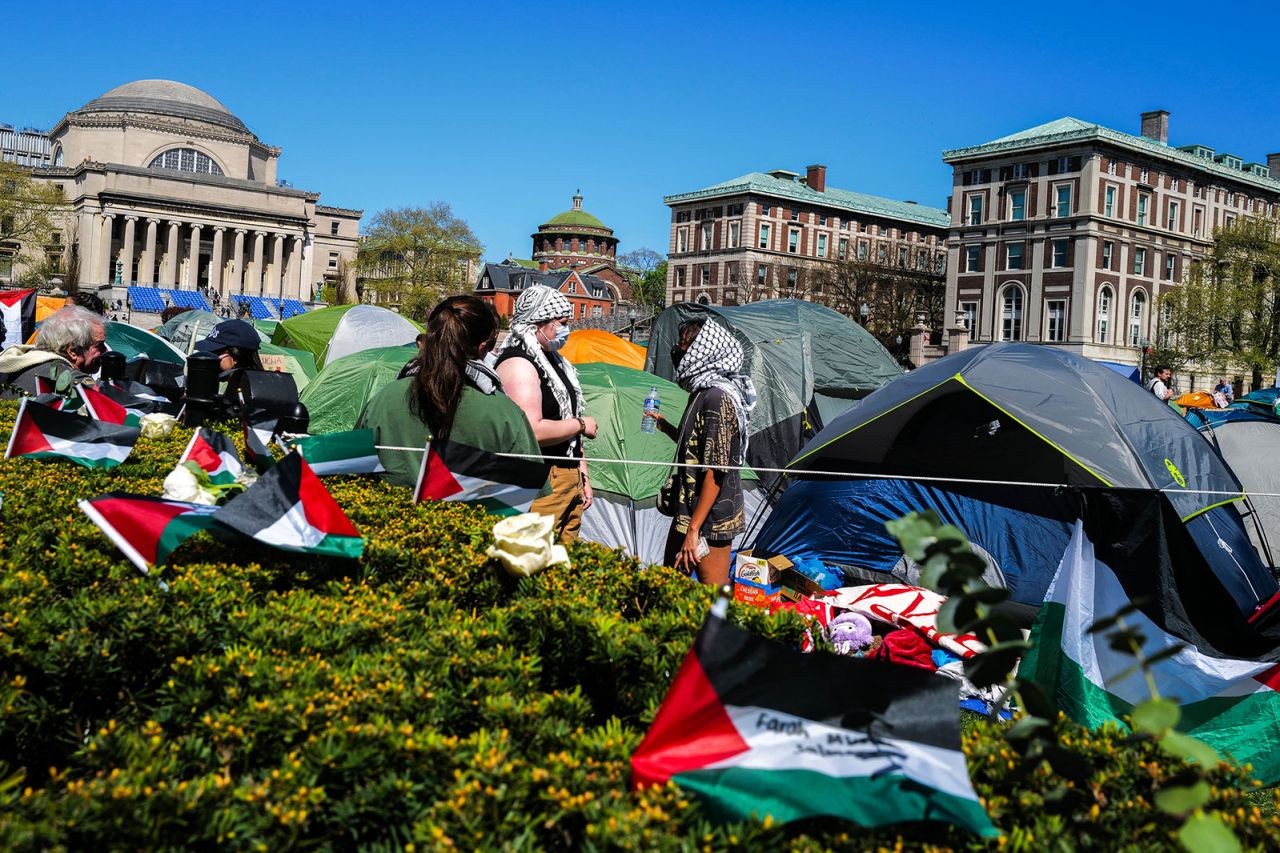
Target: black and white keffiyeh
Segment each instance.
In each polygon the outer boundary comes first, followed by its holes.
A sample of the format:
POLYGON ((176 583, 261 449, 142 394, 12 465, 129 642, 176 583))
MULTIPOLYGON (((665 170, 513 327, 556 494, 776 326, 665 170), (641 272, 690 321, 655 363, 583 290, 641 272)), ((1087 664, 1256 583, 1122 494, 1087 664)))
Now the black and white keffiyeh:
POLYGON ((574 308, 560 292, 544 285, 532 285, 523 291, 516 302, 508 336, 502 349, 519 348, 530 358, 538 372, 550 388, 556 399, 562 420, 583 415, 583 397, 575 368, 570 362, 558 353, 544 351, 536 338, 536 327, 551 320, 572 317, 574 308), (573 389, 576 405, 572 405, 569 391, 551 366, 553 358, 573 389))
POLYGON ((745 452, 748 435, 748 419, 757 399, 755 387, 750 377, 742 372, 745 358, 743 347, 729 330, 709 319, 702 327, 682 359, 675 374, 675 381, 690 394, 707 388, 716 387, 724 391, 735 404, 745 452))

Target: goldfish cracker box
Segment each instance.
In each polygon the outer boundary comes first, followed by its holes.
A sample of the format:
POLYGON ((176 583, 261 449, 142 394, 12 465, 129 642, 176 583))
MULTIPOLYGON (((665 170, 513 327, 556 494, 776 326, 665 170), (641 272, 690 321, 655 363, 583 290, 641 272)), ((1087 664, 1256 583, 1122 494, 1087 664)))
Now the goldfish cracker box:
POLYGON ((761 584, 748 580, 735 578, 733 587, 735 600, 741 603, 761 607, 765 607, 778 602, 783 588, 777 584, 769 585, 761 584))
POLYGON ((792 562, 784 556, 756 557, 751 549, 737 553, 733 575, 735 581, 741 580, 764 586, 772 586, 778 584, 784 571, 792 567, 792 562))

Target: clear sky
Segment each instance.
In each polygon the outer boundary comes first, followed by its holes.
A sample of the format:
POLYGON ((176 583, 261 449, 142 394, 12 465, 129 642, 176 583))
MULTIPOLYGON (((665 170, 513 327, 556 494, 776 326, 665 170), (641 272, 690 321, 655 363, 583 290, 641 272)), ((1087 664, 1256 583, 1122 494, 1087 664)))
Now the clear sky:
POLYGON ((378 3, 64 3, 49 11, 0 12, 5 73, 0 78, 0 122, 50 128, 62 115, 114 86, 140 78, 168 78, 197 86, 219 99, 265 142, 283 148, 278 174, 300 188, 322 191, 322 202, 366 211, 445 200, 473 226, 492 260, 530 255, 530 234, 582 190, 586 208, 614 228, 624 252, 644 245, 666 253, 669 216, 662 195, 697 189, 752 171, 826 163, 829 185, 942 207, 950 189, 950 170, 939 160, 942 149, 979 143, 1068 114, 1136 134, 1143 109, 1169 109, 1171 144, 1201 143, 1258 161, 1280 148, 1280 71, 1274 35, 1280 14, 1273 4, 1083 4, 759 3, 378 3))

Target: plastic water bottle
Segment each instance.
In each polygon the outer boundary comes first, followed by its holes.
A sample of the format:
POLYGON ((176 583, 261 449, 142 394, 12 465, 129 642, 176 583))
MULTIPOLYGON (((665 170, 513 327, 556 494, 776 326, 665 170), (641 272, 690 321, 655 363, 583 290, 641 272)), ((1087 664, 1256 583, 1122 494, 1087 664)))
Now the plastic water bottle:
POLYGON ((659 392, 657 386, 652 386, 645 401, 641 429, 645 433, 656 433, 656 420, 654 416, 660 412, 660 403, 659 392))

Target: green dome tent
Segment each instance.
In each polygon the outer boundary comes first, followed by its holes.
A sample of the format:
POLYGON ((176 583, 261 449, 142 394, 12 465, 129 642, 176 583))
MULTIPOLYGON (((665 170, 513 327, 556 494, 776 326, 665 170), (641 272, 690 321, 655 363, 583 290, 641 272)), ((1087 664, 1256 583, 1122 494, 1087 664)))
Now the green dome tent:
MULTIPOLYGON (((200 310, 194 310, 181 313, 156 329, 156 334, 168 341, 185 354, 192 352, 196 342, 206 337, 213 327, 226 320, 211 312, 200 310)), ((287 372, 293 375, 299 394, 318 373, 314 358, 310 352, 283 347, 271 343, 258 326, 259 337, 263 339, 259 352, 267 369, 287 372)))
POLYGON ((127 359, 144 356, 156 361, 180 365, 185 365, 185 355, 170 342, 152 332, 119 321, 108 321, 105 325, 106 343, 111 351, 123 353, 127 359))
MULTIPOLYGON (((673 424, 679 421, 689 397, 679 386, 640 370, 599 362, 576 366, 588 414, 596 418, 600 427, 596 439, 584 441, 587 458, 671 462, 675 451, 674 443, 660 432, 646 433, 640 431, 644 402, 651 387, 658 386, 663 414, 673 424)), ((589 472, 595 500, 583 516, 582 537, 610 547, 619 547, 649 564, 661 561, 671 520, 656 510, 656 499, 671 470, 667 465, 629 465, 589 462, 589 472)), ((764 499, 754 474, 743 474, 747 518, 750 523, 764 499)))
POLYGON ((367 349, 335 360, 326 365, 302 392, 300 400, 307 407, 310 417, 310 433, 315 434, 351 430, 369 398, 379 389, 393 381, 402 367, 415 355, 416 350, 408 345, 367 349))
POLYGON ((260 345, 259 354, 266 369, 273 370, 279 369, 292 375, 300 395, 318 374, 314 359, 310 352, 279 346, 264 340, 260 345))
POLYGON ((342 305, 304 313, 280 322, 272 336, 272 342, 278 345, 311 352, 318 366, 323 367, 329 362, 363 350, 413 343, 422 328, 406 318, 382 307, 370 305, 342 305))

